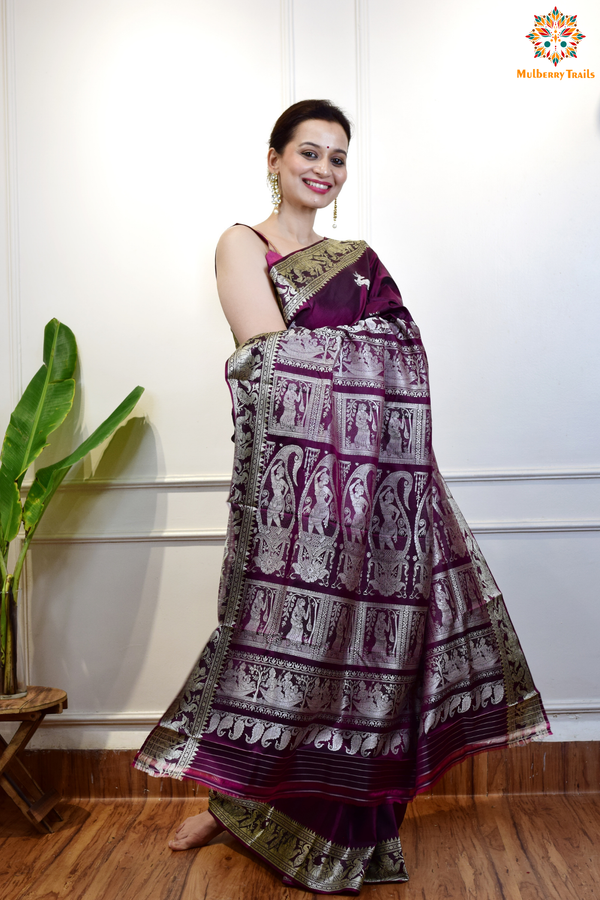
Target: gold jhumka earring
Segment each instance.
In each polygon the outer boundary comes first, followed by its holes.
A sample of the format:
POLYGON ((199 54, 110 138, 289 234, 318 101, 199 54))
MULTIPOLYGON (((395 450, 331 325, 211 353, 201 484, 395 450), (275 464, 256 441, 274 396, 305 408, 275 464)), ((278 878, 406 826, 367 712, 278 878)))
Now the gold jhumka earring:
POLYGON ((337 196, 334 201, 333 212, 333 222, 332 226, 335 230, 337 227, 337 217, 338 213, 337 206, 337 196))
POLYGON ((271 201, 274 207, 274 213, 278 214, 282 200, 279 183, 279 177, 278 173, 269 171, 267 178, 271 193, 271 201))

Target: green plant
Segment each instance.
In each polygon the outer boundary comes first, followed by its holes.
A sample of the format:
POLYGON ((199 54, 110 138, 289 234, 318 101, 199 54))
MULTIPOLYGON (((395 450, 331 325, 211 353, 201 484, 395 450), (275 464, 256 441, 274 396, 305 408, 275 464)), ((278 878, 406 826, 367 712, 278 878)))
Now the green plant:
POLYGON ((48 436, 61 425, 72 408, 76 385, 74 375, 77 358, 77 346, 72 330, 53 318, 46 326, 44 334, 43 364, 27 386, 12 415, 4 439, 0 460, 0 573, 2 588, 0 611, 0 694, 16 693, 16 609, 19 585, 27 552, 42 517, 56 491, 73 465, 108 438, 133 410, 145 388, 137 386, 113 412, 76 450, 63 459, 37 471, 23 504, 21 500, 22 483, 27 470, 48 444, 48 436), (11 574, 9 570, 9 546, 23 528, 23 543, 11 574))

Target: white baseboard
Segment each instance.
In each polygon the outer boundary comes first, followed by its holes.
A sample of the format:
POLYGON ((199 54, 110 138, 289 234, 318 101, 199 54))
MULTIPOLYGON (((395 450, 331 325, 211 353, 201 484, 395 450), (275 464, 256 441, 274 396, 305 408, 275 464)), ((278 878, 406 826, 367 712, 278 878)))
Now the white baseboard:
MULTIPOLYGON (((47 717, 29 745, 32 749, 87 749, 130 750, 139 748, 144 739, 161 717, 162 712, 94 713, 81 713, 71 712, 55 716, 47 717)), ((600 741, 600 700, 562 700, 546 703, 553 735, 542 740, 555 742, 576 741, 600 741)), ((0 734, 7 735, 12 733, 11 725, 0 726, 0 734)))

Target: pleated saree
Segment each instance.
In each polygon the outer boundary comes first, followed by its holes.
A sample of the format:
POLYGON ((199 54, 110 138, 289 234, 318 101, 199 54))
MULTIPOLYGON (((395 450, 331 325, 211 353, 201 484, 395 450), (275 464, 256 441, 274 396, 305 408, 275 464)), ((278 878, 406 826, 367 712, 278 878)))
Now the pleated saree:
POLYGON ((427 361, 417 328, 385 268, 365 242, 325 240, 286 256, 267 253, 271 276, 288 330, 251 338, 234 352, 227 365, 235 418, 235 454, 228 529, 219 600, 219 622, 182 691, 145 742, 134 765, 152 775, 194 779, 210 787, 210 811, 223 826, 283 874, 285 882, 322 893, 358 892, 362 884, 408 880, 398 831, 407 803, 452 765, 477 752, 519 743, 549 732, 546 715, 500 593, 479 548, 438 471, 432 449, 427 361))

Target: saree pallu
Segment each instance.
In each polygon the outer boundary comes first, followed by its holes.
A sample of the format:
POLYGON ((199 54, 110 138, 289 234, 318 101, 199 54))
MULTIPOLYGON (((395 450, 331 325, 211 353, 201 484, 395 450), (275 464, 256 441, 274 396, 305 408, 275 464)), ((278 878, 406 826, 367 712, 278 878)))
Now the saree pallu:
POLYGON ((438 471, 432 448, 427 361, 417 328, 384 266, 366 243, 326 240, 285 257, 269 254, 270 271, 288 330, 253 338, 236 350, 226 366, 234 407, 235 451, 226 546, 219 596, 219 623, 181 692, 139 752, 135 766, 154 775, 194 779, 211 787, 210 811, 229 830, 283 873, 287 882, 325 893, 358 892, 362 883, 407 880, 398 831, 405 804, 457 762, 476 752, 518 743, 549 732, 546 715, 500 593, 479 548, 438 471))

